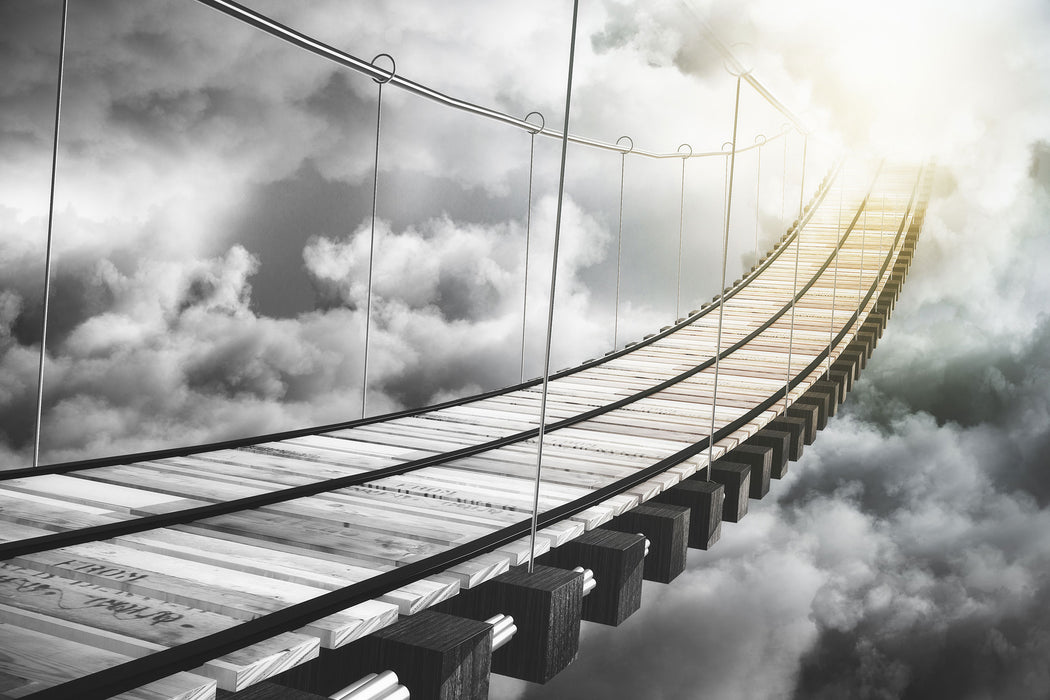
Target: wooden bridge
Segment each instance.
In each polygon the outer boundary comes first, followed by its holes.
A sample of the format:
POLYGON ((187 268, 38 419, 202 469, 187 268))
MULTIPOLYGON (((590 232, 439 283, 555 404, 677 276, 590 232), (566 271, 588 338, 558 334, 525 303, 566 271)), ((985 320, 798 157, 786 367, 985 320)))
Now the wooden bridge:
MULTIPOLYGON (((740 521, 835 414, 880 339, 901 289, 922 225, 933 176, 929 168, 845 161, 831 168, 781 238, 749 272, 685 318, 603 357, 505 389, 421 409, 226 443, 0 471, 0 698, 253 699, 486 698, 491 672, 543 683, 577 656, 581 619, 616 626, 640 607, 642 579, 666 585, 684 570, 687 548, 707 549, 718 541, 723 523, 740 521)), ((563 141, 568 141, 651 157, 683 157, 708 155, 736 159, 736 130, 731 153, 657 154, 570 136, 567 120, 562 133, 452 99, 332 49, 225 0, 199 0, 324 58, 437 101, 563 141)), ((750 74, 740 73, 736 90, 745 79, 780 111, 789 114, 750 74)), ((732 189, 732 160, 727 160, 726 237, 732 189)))
POLYGON ((640 605, 641 578, 667 583, 683 570, 686 547, 706 549, 718 540, 722 521, 734 522, 782 476, 840 404, 876 344, 899 294, 923 219, 930 183, 929 170, 883 167, 868 175, 866 187, 841 190, 841 168, 826 177, 799 221, 761 263, 707 307, 620 352, 556 374, 550 380, 536 551, 539 564, 531 576, 520 567, 527 562, 540 396, 538 381, 430 408, 212 449, 149 454, 1 473, 0 688, 6 697, 208 698, 219 689, 234 692, 269 677, 317 693, 329 694, 368 673, 394 669, 416 697, 439 696, 427 684, 467 686, 476 698, 492 671, 544 682, 575 657, 580 618, 616 625, 640 605), (514 617, 518 634, 492 654, 490 617, 499 612, 514 617), (431 644, 458 672, 434 671, 422 659, 431 644), (597 589, 583 601, 579 566, 593 570, 597 589), (710 432, 717 357, 718 399, 710 432), (720 315, 723 341, 715 354, 720 315))

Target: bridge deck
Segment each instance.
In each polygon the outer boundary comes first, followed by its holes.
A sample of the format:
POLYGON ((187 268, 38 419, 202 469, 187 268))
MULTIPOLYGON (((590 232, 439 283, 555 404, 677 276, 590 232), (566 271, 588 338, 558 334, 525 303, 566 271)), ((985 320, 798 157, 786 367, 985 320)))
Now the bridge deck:
MULTIPOLYGON (((475 586, 527 560, 541 386, 534 382, 482 397, 324 431, 305 431, 254 444, 0 473, 0 538, 5 560, 0 571, 0 693, 16 698, 118 665, 222 634, 231 652, 185 673, 125 693, 128 698, 210 698, 216 687, 237 690, 316 656, 320 647, 336 648, 475 586)), ((798 235, 792 234, 724 295, 713 454, 717 459, 782 413, 784 384, 790 375, 792 403, 825 374, 830 339, 832 362, 850 342, 888 280, 927 193, 918 170, 883 168, 874 179, 852 174, 839 211, 839 178, 819 191, 798 235)), ((707 466, 720 304, 714 302, 674 327, 626 350, 556 375, 549 386, 537 554, 555 548, 656 495, 707 466)))

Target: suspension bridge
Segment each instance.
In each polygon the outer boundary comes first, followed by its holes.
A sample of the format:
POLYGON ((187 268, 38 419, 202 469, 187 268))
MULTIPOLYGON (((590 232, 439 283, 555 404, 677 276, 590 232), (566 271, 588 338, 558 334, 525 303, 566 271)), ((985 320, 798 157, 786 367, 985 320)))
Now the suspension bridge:
MULTIPOLYGON (((485 698, 492 672, 543 683, 567 666, 578 653, 581 620, 616 626, 640 608, 642 580, 668 584, 683 571, 688 548, 706 550, 719 540, 723 523, 741 520, 836 413, 879 341, 903 285, 922 225, 932 181, 931 168, 839 160, 799 203, 798 217, 748 272, 727 285, 724 243, 722 292, 675 322, 600 358, 551 374, 548 362, 542 377, 500 390, 390 415, 366 416, 348 422, 222 443, 0 471, 0 695, 6 698, 403 698, 485 698)), ((641 157, 725 157, 728 180, 724 234, 728 237, 737 131, 728 152, 661 154, 569 135, 570 63, 565 125, 561 132, 448 97, 323 44, 231 2, 204 3, 311 52, 396 87, 539 134, 641 157)), ((738 72, 737 96, 743 81, 785 110, 751 74, 738 72)))

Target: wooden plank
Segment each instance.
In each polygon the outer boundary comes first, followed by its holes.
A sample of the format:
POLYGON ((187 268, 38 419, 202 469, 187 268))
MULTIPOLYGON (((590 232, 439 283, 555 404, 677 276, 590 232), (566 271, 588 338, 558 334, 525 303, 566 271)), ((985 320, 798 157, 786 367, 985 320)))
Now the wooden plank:
MULTIPOLYGON (((37 632, 0 621, 0 649, 5 650, 0 656, 0 676, 6 686, 2 692, 9 698, 20 698, 74 679, 127 662, 131 657, 37 632)), ((215 697, 216 681, 188 673, 179 673, 117 697, 126 700, 211 700, 215 697)))

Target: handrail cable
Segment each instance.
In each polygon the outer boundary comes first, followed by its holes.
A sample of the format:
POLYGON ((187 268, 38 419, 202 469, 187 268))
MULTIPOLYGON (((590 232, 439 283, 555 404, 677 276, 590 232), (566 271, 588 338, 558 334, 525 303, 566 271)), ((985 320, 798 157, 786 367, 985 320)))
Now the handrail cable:
MULTIPOLYGON (((276 38, 299 47, 315 55, 373 78, 380 79, 387 77, 387 73, 352 55, 278 22, 269 17, 230 0, 195 0, 276 38)), ((392 85, 429 100, 528 131, 534 131, 536 126, 509 114, 448 95, 398 75, 394 75, 388 82, 392 85)), ((545 127, 535 133, 557 139, 565 139, 576 144, 622 153, 627 152, 623 146, 591 138, 562 133, 545 127)), ((643 157, 662 159, 681 158, 682 154, 675 152, 657 152, 634 148, 630 152, 643 157)), ((728 155, 722 151, 695 152, 688 157, 696 158, 728 155)), ((801 132, 805 131, 789 112, 788 117, 801 132)), ((741 152, 757 148, 756 144, 739 149, 741 152)), ((771 102, 779 111, 778 102, 771 102)))

